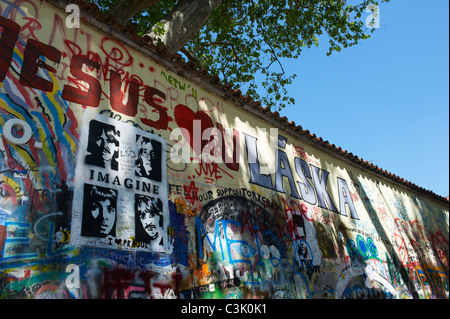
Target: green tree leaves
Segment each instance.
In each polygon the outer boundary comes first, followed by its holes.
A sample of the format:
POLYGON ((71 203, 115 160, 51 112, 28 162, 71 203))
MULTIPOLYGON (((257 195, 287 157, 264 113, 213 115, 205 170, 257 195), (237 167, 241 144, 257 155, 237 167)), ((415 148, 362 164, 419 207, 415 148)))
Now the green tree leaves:
MULTIPOLYGON (((352 5, 343 0, 225 0, 213 11, 209 18, 187 44, 186 48, 190 53, 186 58, 194 59, 211 74, 219 76, 222 82, 229 82, 233 88, 237 88, 255 100, 261 100, 263 106, 270 106, 272 110, 277 110, 296 103, 288 94, 288 88, 297 76, 283 67, 283 59, 299 59, 303 49, 319 45, 319 38, 328 38, 328 55, 357 44, 361 41, 370 37, 367 33, 374 32, 375 28, 369 29, 364 24, 367 6, 379 5, 376 0, 352 1, 352 5)), ((130 21, 136 28, 138 34, 144 34, 173 10, 182 1, 170 0, 162 0, 136 14, 130 21)), ((106 13, 118 0, 93 0, 106 13)), ((168 32, 160 26, 158 32, 168 32)))

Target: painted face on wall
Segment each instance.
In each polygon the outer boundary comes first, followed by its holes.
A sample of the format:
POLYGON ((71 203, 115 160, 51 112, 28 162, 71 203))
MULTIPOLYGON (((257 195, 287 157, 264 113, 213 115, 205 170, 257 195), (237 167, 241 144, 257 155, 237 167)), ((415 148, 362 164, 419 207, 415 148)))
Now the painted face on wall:
POLYGON ((113 158, 114 154, 118 151, 118 147, 116 143, 116 139, 114 134, 112 130, 106 131, 107 130, 102 130, 102 134, 101 135, 97 137, 96 143, 99 148, 101 151, 101 157, 102 155, 104 162, 109 161, 113 158))
POLYGON ((115 230, 117 207, 117 191, 112 189, 88 184, 84 184, 84 191, 83 216, 81 234, 83 236, 103 238, 109 235, 115 236, 115 230))
POLYGON ((116 216, 116 209, 110 199, 105 199, 94 204, 91 212, 94 219, 99 220, 100 228, 99 232, 104 235, 108 235, 111 231, 114 225, 116 216))
POLYGON ((162 221, 161 211, 159 208, 160 199, 155 199, 148 197, 146 197, 142 200, 140 200, 137 206, 138 209, 139 219, 143 228, 150 238, 152 240, 153 240, 159 237, 162 230, 163 229, 161 225, 162 221))
POLYGON ((117 160, 119 152, 120 141, 120 131, 113 126, 96 120, 91 120, 89 124, 89 135, 87 149, 88 153, 86 157, 86 164, 102 167, 114 170, 118 170, 118 162, 117 160))
POLYGON ((152 141, 147 137, 137 135, 136 143, 139 149, 137 158, 136 163, 136 175, 143 177, 152 178, 154 172, 152 171, 156 168, 153 167, 154 153, 155 151, 153 147, 152 141))
POLYGON ((142 146, 141 150, 139 153, 139 158, 140 158, 142 162, 143 168, 144 169, 146 174, 149 175, 152 169, 152 153, 153 149, 152 144, 149 142, 142 146))

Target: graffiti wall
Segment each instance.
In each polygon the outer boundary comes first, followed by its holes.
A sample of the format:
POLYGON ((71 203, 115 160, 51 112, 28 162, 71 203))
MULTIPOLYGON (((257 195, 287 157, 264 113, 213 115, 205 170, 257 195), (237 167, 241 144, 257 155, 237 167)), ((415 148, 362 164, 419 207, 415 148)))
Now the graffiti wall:
POLYGON ((66 299, 128 298, 233 299, 448 298, 449 240, 449 207, 446 199, 404 186, 347 160, 337 152, 327 151, 269 117, 259 116, 213 92, 202 80, 192 81, 170 66, 155 62, 145 52, 133 49, 97 20, 83 18, 79 27, 67 26, 68 13, 52 1, 28 0, 0 0, 0 298, 62 298, 66 299))

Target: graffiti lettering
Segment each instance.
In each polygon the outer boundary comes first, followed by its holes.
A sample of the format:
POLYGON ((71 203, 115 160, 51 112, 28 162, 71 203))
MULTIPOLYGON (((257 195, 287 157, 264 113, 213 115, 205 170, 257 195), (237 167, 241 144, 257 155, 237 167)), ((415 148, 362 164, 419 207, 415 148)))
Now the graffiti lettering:
MULTIPOLYGON (((377 170, 365 169, 342 152, 325 147, 292 126, 288 129, 265 109, 259 116, 251 110, 253 103, 233 97, 208 77, 185 68, 166 56, 159 57, 159 49, 141 45, 119 28, 102 20, 94 7, 63 5, 52 0, 0 0, 0 298, 122 299, 191 298, 239 299, 376 298, 448 298, 449 243, 448 238, 448 201, 411 187, 405 187, 377 170)), ((256 306, 229 306, 228 312, 256 313, 264 310, 256 306)))
POLYGON ((13 52, 15 44, 19 36, 20 28, 18 24, 11 20, 0 16, 0 25, 2 32, 0 39, 0 81, 4 80, 7 72, 12 61, 13 52))
POLYGON ((101 182, 106 184, 110 184, 121 187, 122 185, 126 188, 130 189, 139 190, 149 194, 159 194, 159 186, 151 183, 138 180, 134 180, 130 178, 125 178, 122 180, 120 176, 112 173, 106 173, 104 174, 100 171, 96 171, 91 169, 90 172, 89 179, 94 181, 101 182))
MULTIPOLYGON (((294 160, 296 171, 301 181, 296 182, 305 201, 314 205, 318 200, 318 206, 342 215, 347 216, 346 210, 348 205, 352 218, 358 219, 358 217, 347 183, 344 179, 338 177, 338 191, 340 203, 340 211, 338 211, 327 189, 328 178, 329 172, 313 165, 308 164, 302 159, 297 156, 294 160), (311 171, 314 184, 315 190, 307 178, 311 179, 311 171)), ((258 153, 256 146, 256 138, 245 134, 248 157, 248 164, 251 175, 250 183, 274 190, 280 193, 285 193, 283 185, 283 178, 287 178, 291 191, 290 196, 301 199, 297 189, 287 155, 283 150, 278 149, 278 162, 275 177, 275 184, 273 185, 271 175, 267 175, 261 174, 258 153)), ((279 145, 280 147, 286 144, 286 139, 279 135, 279 145)))

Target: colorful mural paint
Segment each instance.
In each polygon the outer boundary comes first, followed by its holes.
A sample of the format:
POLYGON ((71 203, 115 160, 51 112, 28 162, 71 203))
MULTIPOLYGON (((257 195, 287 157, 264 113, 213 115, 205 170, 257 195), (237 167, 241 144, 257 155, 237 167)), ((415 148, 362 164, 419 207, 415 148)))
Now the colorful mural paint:
POLYGON ((67 13, 52 1, 24 0, 0 1, 0 299, 38 299, 42 298, 81 299, 163 299, 232 299, 449 298, 449 206, 447 200, 414 191, 318 147, 287 128, 279 127, 212 92, 207 85, 184 77, 173 68, 159 64, 114 36, 84 20, 79 27, 67 27, 67 13))

